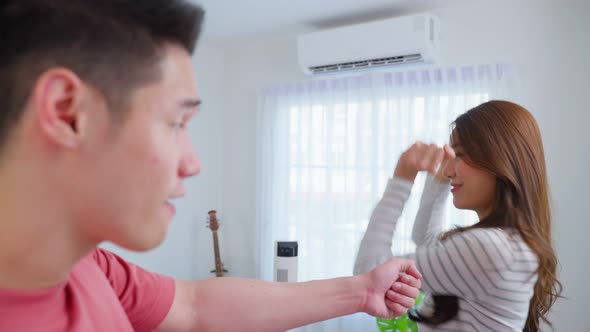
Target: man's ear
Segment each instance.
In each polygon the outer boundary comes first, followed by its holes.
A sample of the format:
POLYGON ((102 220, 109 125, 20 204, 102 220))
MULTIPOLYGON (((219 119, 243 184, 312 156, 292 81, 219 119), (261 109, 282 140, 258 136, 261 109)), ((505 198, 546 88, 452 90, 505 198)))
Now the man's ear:
POLYGON ((80 130, 85 118, 83 103, 83 99, 89 97, 88 88, 76 74, 70 70, 63 68, 52 68, 43 73, 38 79, 34 87, 32 97, 33 107, 39 127, 46 138, 53 144, 68 148, 74 148, 78 146, 82 134, 80 130))

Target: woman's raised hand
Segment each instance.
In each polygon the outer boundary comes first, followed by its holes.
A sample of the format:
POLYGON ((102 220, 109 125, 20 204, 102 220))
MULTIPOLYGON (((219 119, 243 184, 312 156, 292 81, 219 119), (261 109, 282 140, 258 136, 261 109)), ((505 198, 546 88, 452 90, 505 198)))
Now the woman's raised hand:
POLYGON ((445 168, 450 160, 455 158, 455 154, 452 148, 447 145, 440 147, 434 144, 425 144, 419 141, 415 143, 402 154, 399 159, 394 174, 395 175, 413 182, 418 172, 423 171, 427 171, 435 176, 439 181, 444 182, 449 181, 443 174, 445 168))

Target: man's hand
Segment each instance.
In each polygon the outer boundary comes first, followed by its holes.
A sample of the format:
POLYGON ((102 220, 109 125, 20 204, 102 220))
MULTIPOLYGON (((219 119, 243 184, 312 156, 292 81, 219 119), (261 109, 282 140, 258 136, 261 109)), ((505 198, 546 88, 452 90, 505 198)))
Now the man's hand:
POLYGON ((425 171, 435 175, 436 179, 442 182, 448 182, 448 180, 443 173, 447 163, 450 159, 454 159, 455 155, 453 150, 450 146, 446 145, 442 148, 434 144, 427 145, 421 142, 416 142, 400 156, 395 170, 394 175, 411 181, 414 181, 418 172, 425 171))
POLYGON ((367 281, 367 295, 363 305, 362 311, 376 317, 389 318, 397 317, 403 315, 410 308, 414 305, 415 301, 419 294, 421 274, 417 270, 413 261, 404 259, 392 259, 381 265, 364 275, 367 281))

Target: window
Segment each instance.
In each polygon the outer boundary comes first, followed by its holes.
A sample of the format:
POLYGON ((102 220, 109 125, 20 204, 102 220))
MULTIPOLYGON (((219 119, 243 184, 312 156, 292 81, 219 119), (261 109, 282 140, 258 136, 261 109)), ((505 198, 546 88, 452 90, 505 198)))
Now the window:
MULTIPOLYGON (((452 122, 458 115, 498 94, 497 90, 498 76, 474 75, 480 79, 471 78, 462 68, 453 71, 445 70, 414 73, 389 73, 326 81, 315 81, 267 91, 262 97, 259 115, 259 168, 258 173, 260 197, 258 205, 261 278, 271 280, 272 274, 273 242, 277 240, 295 240, 299 242, 299 277, 301 281, 351 275, 359 243, 363 236, 372 210, 380 198, 402 152, 417 140, 441 145, 448 141, 452 122)), ((410 237, 425 177, 420 174, 398 225, 392 248, 393 255, 400 255, 416 249, 410 237)), ((304 331, 356 331, 370 329, 358 325, 362 319, 342 318, 306 327, 304 331)), ((473 223, 476 219, 476 213, 456 210, 449 199, 446 215, 447 228, 473 223)), ((476 66, 473 71, 481 73, 476 66)))

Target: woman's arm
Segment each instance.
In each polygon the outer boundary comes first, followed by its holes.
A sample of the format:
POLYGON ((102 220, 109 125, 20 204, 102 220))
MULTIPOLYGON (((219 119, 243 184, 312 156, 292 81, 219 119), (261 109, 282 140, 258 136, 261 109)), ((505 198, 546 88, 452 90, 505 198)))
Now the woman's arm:
POLYGON ((395 177, 389 180, 382 198, 373 211, 371 215, 369 224, 360 245, 354 267, 354 274, 356 275, 368 272, 376 266, 384 262, 393 257, 391 250, 391 245, 397 222, 402 213, 405 204, 410 194, 413 183, 400 177, 395 177))
POLYGON ((402 154, 399 159, 394 172, 394 178, 389 181, 382 198, 373 211, 365 234, 361 242, 354 268, 354 274, 360 274, 368 271, 372 268, 392 257, 391 247, 396 225, 411 191, 417 172, 425 170, 435 174, 441 163, 452 156, 450 147, 441 148, 435 145, 426 145, 418 141, 402 154))
POLYGON ((412 235, 412 239, 417 246, 423 245, 437 239, 439 235, 443 232, 443 219, 444 211, 449 194, 450 187, 448 181, 441 182, 438 178, 432 175, 428 175, 414 224, 412 235))

